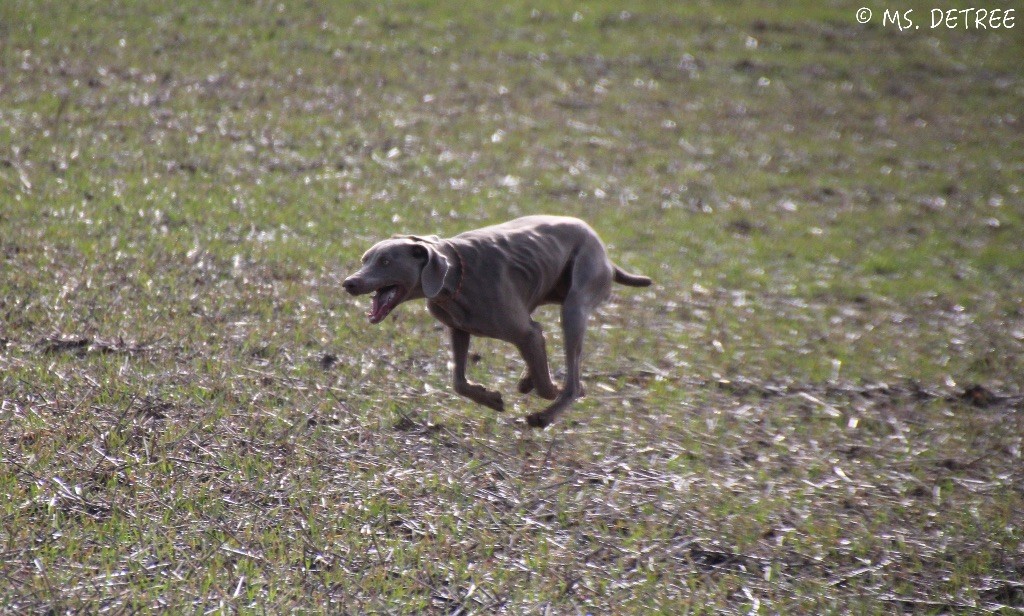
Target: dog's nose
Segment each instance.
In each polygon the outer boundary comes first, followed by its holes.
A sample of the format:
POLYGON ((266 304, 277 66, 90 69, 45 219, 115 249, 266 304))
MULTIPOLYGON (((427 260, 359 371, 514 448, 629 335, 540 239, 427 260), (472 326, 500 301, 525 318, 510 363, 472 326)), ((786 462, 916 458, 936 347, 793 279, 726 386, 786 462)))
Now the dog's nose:
POLYGON ((357 282, 353 278, 355 277, 351 277, 346 279, 343 283, 343 288, 351 294, 355 294, 358 286, 357 282))

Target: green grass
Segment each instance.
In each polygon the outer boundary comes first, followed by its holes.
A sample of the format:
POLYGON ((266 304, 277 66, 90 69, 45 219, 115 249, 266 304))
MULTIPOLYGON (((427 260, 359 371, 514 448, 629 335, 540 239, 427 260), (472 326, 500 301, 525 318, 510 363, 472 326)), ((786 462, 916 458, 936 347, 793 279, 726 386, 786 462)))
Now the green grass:
MULTIPOLYGON (((0 7, 0 613, 112 611, 402 613, 933 613, 1019 610, 1023 605, 1021 414, 1024 365, 1024 176, 1020 31, 898 30, 855 23, 856 5, 632 3, 434 5, 430 3, 10 2, 0 7), (371 243, 396 232, 447 234, 539 211, 583 216, 601 233, 616 261, 657 281, 649 291, 620 288, 592 322, 584 367, 588 395, 549 430, 534 433, 520 419, 543 401, 513 393, 522 362, 506 344, 475 339, 473 377, 503 391, 512 410, 499 416, 452 394, 443 333, 421 306, 407 305, 378 327, 365 325, 365 302, 342 295, 339 284, 371 243)), ((540 310, 555 368, 561 368, 557 310, 540 310)), ((911 1, 919 20, 930 7, 911 1)))

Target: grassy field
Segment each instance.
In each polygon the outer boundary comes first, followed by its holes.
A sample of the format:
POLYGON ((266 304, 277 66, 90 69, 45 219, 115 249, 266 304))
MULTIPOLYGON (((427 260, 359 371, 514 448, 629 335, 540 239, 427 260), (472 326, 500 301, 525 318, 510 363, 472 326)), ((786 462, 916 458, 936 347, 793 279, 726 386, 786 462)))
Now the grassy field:
MULTIPOLYGON (((873 23, 859 25, 853 3, 0 2, 0 613, 1020 613, 1024 609, 1024 21, 1012 30, 928 29, 926 4, 876 8, 873 23), (340 293, 340 283, 372 242, 398 232, 450 234, 532 212, 583 216, 603 235, 615 261, 657 283, 649 289, 620 289, 592 321, 584 367, 588 396, 546 431, 532 431, 521 420, 545 401, 513 393, 522 364, 511 345, 475 340, 472 377, 502 391, 513 404, 499 416, 450 390, 445 334, 418 303, 378 326, 366 325, 367 300, 340 293), (915 8, 920 30, 880 25, 883 8, 915 8)), ((562 367, 556 310, 539 310, 556 369, 562 367)))

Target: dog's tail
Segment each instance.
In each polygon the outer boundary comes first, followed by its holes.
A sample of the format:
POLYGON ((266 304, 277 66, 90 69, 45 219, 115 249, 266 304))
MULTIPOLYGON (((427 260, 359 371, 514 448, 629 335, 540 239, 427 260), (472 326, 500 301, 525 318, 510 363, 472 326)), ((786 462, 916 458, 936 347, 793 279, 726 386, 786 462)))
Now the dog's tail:
POLYGON ((649 277, 631 274, 626 272, 616 265, 613 265, 614 269, 614 273, 613 280, 617 283, 629 286, 638 287, 646 287, 651 285, 652 281, 649 277))

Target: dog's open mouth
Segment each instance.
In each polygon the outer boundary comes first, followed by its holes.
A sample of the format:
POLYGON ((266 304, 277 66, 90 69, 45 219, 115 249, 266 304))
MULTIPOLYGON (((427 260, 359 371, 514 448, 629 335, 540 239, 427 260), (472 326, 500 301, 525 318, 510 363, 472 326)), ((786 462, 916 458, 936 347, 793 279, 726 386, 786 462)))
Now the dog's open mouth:
POLYGON ((405 295, 405 290, 396 284, 382 287, 374 294, 370 312, 367 314, 370 324, 376 324, 380 322, 398 305, 405 295))

